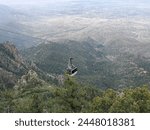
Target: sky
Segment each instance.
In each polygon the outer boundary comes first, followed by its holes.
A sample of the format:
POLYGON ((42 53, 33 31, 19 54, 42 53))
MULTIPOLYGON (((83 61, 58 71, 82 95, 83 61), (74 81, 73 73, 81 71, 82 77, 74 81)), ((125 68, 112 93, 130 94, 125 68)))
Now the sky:
POLYGON ((60 7, 62 5, 68 5, 68 7, 70 3, 68 2, 72 1, 71 2, 77 1, 78 5, 87 6, 91 6, 92 4, 99 5, 105 5, 105 6, 109 5, 109 7, 116 5, 115 6, 118 4, 121 8, 122 5, 122 7, 126 5, 126 6, 130 6, 134 8, 134 6, 137 7, 141 8, 145 7, 143 8, 149 8, 150 10, 150 0, 4 0, 0 0, 0 4, 2 4, 14 7, 23 7, 26 6, 27 8, 29 4, 32 8, 33 5, 37 7, 41 6, 42 7, 46 6, 44 5, 53 6, 51 7, 56 6, 60 7))
POLYGON ((0 0, 0 4, 11 5, 27 4, 40 4, 53 3, 58 4, 69 1, 85 1, 83 2, 87 1, 88 3, 88 1, 92 2, 90 1, 95 2, 103 2, 101 3, 106 2, 110 3, 113 1, 117 2, 115 1, 119 2, 118 1, 120 2, 121 1, 125 3, 131 3, 129 2, 137 4, 135 3, 142 3, 140 2, 145 3, 150 3, 150 0, 0 0))
POLYGON ((53 2, 58 3, 56 2, 62 3, 60 2, 72 1, 70 0, 0 0, 0 4, 8 4, 6 5, 15 4, 34 4, 34 3, 38 4, 43 3, 47 3, 48 1, 48 3, 52 2, 53 4, 53 2))

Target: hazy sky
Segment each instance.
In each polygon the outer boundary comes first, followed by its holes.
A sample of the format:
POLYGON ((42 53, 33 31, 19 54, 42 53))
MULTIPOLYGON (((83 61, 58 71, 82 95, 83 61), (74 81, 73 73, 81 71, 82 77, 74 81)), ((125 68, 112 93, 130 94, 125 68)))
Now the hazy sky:
POLYGON ((113 2, 111 1, 115 2, 113 1, 117 2, 121 2, 121 1, 125 3, 131 3, 129 2, 137 4, 135 3, 142 3, 140 2, 145 3, 149 2, 147 3, 149 3, 150 0, 0 0, 0 4, 8 4, 6 5, 14 4, 12 5, 19 4, 40 4, 51 3, 55 3, 59 4, 67 1, 82 1, 87 2, 85 1, 89 2, 87 1, 96 2, 109 2, 107 3, 111 2, 109 3, 113 2))
MULTIPOLYGON (((12 4, 27 4, 38 3, 36 4, 45 3, 49 2, 48 3, 52 2, 56 2, 54 3, 59 2, 59 3, 62 2, 66 1, 64 2, 68 1, 72 1, 70 0, 0 0, 0 4, 9 4, 7 5, 12 4)), ((77 1, 78 0, 76 0, 76 1, 77 1)))
POLYGON ((102 1, 106 2, 105 1, 109 2, 116 1, 121 1, 129 3, 130 2, 135 2, 133 3, 140 2, 145 2, 143 3, 150 1, 148 0, 0 0, 0 4, 30 4, 35 3, 33 4, 37 3, 35 4, 40 3, 38 4, 43 3, 48 3, 46 2, 51 3, 51 2, 54 3, 54 2, 56 3, 60 2, 58 3, 69 1, 88 1, 86 2, 90 1, 94 1, 92 2, 96 1, 100 1, 98 2, 102 1))
POLYGON ((38 6, 53 5, 51 6, 56 5, 63 5, 64 1, 66 6, 66 4, 69 5, 69 4, 65 2, 79 1, 78 2, 79 4, 87 6, 89 4, 90 6, 92 2, 93 3, 103 5, 103 4, 105 5, 109 4, 111 7, 111 5, 113 6, 119 3, 121 6, 128 5, 132 5, 133 7, 135 6, 142 7, 146 7, 150 8, 150 0, 0 0, 0 4, 10 5, 15 6, 17 5, 19 7, 18 5, 29 5, 33 6, 34 5, 38 7, 38 6))

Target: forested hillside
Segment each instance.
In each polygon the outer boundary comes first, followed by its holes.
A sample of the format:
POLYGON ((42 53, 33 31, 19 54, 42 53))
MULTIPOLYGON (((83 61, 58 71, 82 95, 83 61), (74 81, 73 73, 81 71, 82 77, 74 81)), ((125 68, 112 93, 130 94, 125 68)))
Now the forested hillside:
MULTIPOLYGON (((150 91, 149 86, 136 86, 132 87, 126 86, 122 88, 114 87, 111 90, 112 86, 107 87, 100 86, 105 80, 97 80, 98 83, 96 88, 91 82, 93 78, 98 79, 94 76, 94 73, 98 72, 100 76, 107 76, 107 69, 102 69, 107 64, 102 64, 110 62, 102 51, 103 46, 99 46, 95 45, 94 48, 89 44, 76 44, 68 46, 68 48, 63 44, 59 44, 42 45, 36 48, 31 48, 30 52, 36 54, 34 56, 30 54, 29 61, 27 61, 21 56, 19 52, 15 47, 9 43, 5 43, 0 45, 0 58, 1 56, 0 65, 0 112, 39 112, 150 112, 150 91), (74 54, 78 54, 75 60, 82 60, 79 62, 74 63, 79 67, 79 71, 78 75, 73 78, 69 76, 64 74, 66 64, 65 62, 71 54, 71 50, 76 46, 74 54), (101 69, 102 71, 103 72, 91 70, 92 63, 99 63, 97 70, 101 69), (62 53, 65 54, 66 50, 69 54, 63 60, 62 53), (96 62, 95 59, 98 57, 102 58, 96 62), (85 76, 84 83, 80 78, 85 76), (49 72, 56 72, 54 76, 49 72), (92 52, 88 54, 88 48, 92 52), (40 59, 38 60, 36 59, 36 55, 40 59), (37 54, 37 48, 40 50, 37 54), (87 58, 91 56, 91 60, 87 58), (64 75, 59 75, 59 73, 63 74, 64 75), (48 55, 45 57, 46 53, 48 55), (62 62, 57 62, 60 60, 62 62)), ((112 75, 108 75, 107 80, 111 85, 111 82, 113 86, 112 78, 115 79, 116 77, 108 78, 112 75)), ((96 67, 95 65, 92 66, 96 67)))
POLYGON ((91 86, 88 86, 80 84, 74 79, 71 78, 67 76, 65 82, 63 86, 51 86, 38 79, 34 77, 31 78, 29 82, 25 85, 26 84, 17 84, 20 86, 15 86, 15 88, 2 91, 0 91, 0 112, 25 112, 29 113, 32 112, 36 112, 40 113, 47 112, 54 113, 54 112, 58 113, 62 113, 64 112, 69 113, 76 112, 80 113, 81 112, 87 113, 92 112, 96 113, 113 112, 125 112, 129 113, 136 112, 142 112, 146 113, 150 112, 150 90, 148 86, 139 87, 135 88, 129 88, 121 90, 118 90, 108 89, 104 91, 98 88, 95 88, 91 86))
POLYGON ((24 58, 29 61, 33 61, 42 71, 59 75, 63 75, 66 69, 69 57, 73 57, 74 58, 73 62, 75 66, 77 66, 79 71, 78 72, 77 78, 78 78, 80 82, 93 85, 104 89, 109 88, 121 88, 128 87, 141 86, 144 84, 149 85, 150 83, 149 81, 150 77, 150 64, 149 60, 142 56, 138 56, 127 52, 118 53, 115 50, 112 52, 112 47, 108 48, 99 43, 93 39, 92 38, 88 38, 88 39, 81 42, 70 40, 68 40, 60 42, 52 42, 45 44, 41 44, 38 46, 22 50, 22 54, 24 58))

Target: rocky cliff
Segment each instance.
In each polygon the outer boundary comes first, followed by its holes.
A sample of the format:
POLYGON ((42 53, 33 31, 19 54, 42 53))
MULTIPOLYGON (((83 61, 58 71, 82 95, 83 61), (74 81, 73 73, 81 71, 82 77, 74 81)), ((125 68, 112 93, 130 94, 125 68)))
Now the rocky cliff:
POLYGON ((10 42, 6 42, 2 44, 0 44, 0 88, 11 87, 15 84, 16 81, 17 83, 17 79, 24 74, 25 74, 28 69, 26 68, 28 68, 19 52, 15 46, 11 43, 10 42))

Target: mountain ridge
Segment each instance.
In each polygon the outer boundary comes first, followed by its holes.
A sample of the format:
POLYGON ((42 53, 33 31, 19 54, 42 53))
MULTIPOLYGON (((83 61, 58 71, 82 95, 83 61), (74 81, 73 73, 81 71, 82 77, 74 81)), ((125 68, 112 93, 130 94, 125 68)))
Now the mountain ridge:
POLYGON ((58 82, 58 78, 55 76, 54 76, 51 74, 44 72, 37 67, 32 61, 27 61, 23 58, 21 54, 15 46, 14 44, 7 41, 7 42, 0 44, 0 89, 11 88, 13 88, 17 83, 18 85, 18 81, 20 81, 22 77, 26 77, 25 76, 30 74, 31 71, 33 71, 33 73, 36 73, 38 78, 37 79, 41 80, 43 83, 45 80, 45 83, 48 82, 52 83, 55 82, 57 83, 58 82))
POLYGON ((11 87, 16 84, 14 83, 18 81, 17 80, 19 76, 24 74, 27 70, 27 67, 24 62, 23 59, 19 53, 16 47, 12 44, 8 42, 7 42, 3 44, 0 44, 0 72, 1 70, 0 78, 2 83, 7 86, 11 87), (6 83, 10 83, 10 85, 8 84, 6 83))
POLYGON ((100 44, 93 40, 87 40, 80 42, 72 40, 67 40, 67 41, 51 43, 52 44, 41 44, 38 46, 27 49, 25 49, 22 53, 22 54, 26 59, 31 60, 42 70, 45 72, 54 73, 58 74, 59 75, 63 75, 66 69, 69 57, 73 57, 74 59, 74 63, 78 68, 78 73, 76 77, 78 79, 83 83, 88 84, 92 84, 96 86, 98 86, 102 88, 119 88, 139 86, 144 84, 149 85, 149 78, 150 76, 149 69, 148 65, 150 64, 148 61, 144 60, 143 56, 139 57, 138 56, 131 53, 123 52, 121 53, 108 51, 108 47, 100 44), (140 63, 143 62, 143 64, 140 63))

